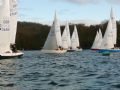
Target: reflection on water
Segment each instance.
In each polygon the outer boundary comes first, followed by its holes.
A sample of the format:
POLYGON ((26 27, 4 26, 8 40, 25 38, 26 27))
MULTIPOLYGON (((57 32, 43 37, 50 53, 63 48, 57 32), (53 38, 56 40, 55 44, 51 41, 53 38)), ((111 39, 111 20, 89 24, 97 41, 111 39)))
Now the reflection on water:
POLYGON ((26 51, 24 56, 20 59, 0 60, 0 90, 120 90, 120 53, 113 53, 109 56, 103 56, 99 53, 88 50, 86 50, 82 52, 71 52, 63 54, 43 54, 39 52, 41 51, 26 51))

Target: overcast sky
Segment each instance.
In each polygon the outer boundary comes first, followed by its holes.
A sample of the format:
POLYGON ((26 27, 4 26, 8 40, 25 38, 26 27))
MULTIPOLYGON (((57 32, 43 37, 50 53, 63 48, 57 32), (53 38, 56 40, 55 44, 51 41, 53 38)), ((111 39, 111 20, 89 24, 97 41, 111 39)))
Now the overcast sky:
POLYGON ((109 15, 111 7, 112 6, 114 10, 116 17, 117 21, 118 20, 120 19, 120 0, 19 0, 19 4, 18 2, 19 8, 19 20, 26 21, 31 21, 48 22, 53 20, 53 18, 55 10, 57 11, 58 15, 60 21, 73 20, 89 20, 102 21, 108 19, 109 19, 109 15))

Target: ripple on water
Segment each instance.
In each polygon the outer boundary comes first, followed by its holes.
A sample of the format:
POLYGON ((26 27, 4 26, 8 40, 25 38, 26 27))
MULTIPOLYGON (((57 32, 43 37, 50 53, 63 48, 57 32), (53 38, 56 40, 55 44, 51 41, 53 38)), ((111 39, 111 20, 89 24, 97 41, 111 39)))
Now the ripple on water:
POLYGON ((25 55, 20 59, 0 60, 0 82, 0 89, 5 90, 119 90, 120 88, 119 79, 120 81, 120 53, 114 53, 110 55, 112 56, 103 56, 99 53, 88 50, 85 50, 81 52, 74 52, 62 54, 44 54, 39 51, 24 51, 25 55))

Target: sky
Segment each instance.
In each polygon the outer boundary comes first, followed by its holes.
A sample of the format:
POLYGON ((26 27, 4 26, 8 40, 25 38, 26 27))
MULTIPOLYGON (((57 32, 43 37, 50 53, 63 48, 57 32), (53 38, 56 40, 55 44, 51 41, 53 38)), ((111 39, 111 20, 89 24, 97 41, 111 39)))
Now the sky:
POLYGON ((112 6, 117 20, 120 20, 120 0, 19 0, 18 6, 19 10, 19 20, 22 21, 31 21, 44 23, 53 21, 54 16, 54 12, 56 11, 59 19, 61 21, 82 20, 88 20, 101 21, 108 20, 110 16, 110 10, 112 6))

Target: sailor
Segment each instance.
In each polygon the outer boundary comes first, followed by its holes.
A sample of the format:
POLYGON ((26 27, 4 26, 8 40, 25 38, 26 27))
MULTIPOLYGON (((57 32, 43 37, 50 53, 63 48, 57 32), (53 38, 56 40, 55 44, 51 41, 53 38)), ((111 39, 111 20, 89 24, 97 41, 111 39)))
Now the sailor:
POLYGON ((13 52, 17 52, 16 45, 15 44, 11 44, 10 47, 13 52))

